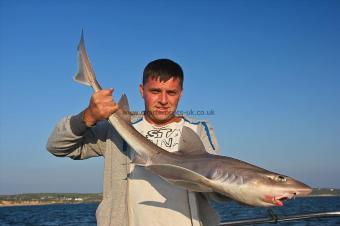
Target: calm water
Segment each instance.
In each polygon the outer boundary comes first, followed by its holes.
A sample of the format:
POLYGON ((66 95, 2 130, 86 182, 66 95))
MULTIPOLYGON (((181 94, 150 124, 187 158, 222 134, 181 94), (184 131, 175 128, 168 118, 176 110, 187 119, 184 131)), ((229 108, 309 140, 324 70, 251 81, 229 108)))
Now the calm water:
MULTIPOLYGON (((71 225, 92 226, 96 226, 95 215, 95 211, 98 204, 55 204, 57 205, 34 206, 4 207, 0 207, 0 226, 13 225, 28 225, 32 226, 47 225, 71 225)), ((340 197, 313 197, 311 198, 303 198, 287 201, 285 206, 272 208, 275 213, 284 215, 306 213, 313 212, 340 211, 340 197)), ((255 208, 242 206, 231 201, 230 203, 223 205, 216 204, 215 206, 222 218, 222 220, 234 220, 251 218, 266 217, 267 215, 267 209, 263 208, 255 208)), ((296 225, 327 226, 340 225, 340 217, 335 218, 313 219, 310 220, 280 223, 276 225, 296 225)), ((275 225, 273 224, 262 224, 265 225, 275 225)))

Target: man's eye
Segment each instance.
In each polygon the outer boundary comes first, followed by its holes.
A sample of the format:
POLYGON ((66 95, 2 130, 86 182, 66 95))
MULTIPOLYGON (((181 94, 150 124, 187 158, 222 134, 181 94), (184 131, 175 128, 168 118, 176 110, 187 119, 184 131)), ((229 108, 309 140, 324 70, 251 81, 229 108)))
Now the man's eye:
POLYGON ((177 94, 175 93, 177 92, 171 91, 167 93, 169 94, 167 95, 173 96, 177 94))
POLYGON ((159 92, 158 90, 151 90, 151 93, 156 94, 160 93, 159 92))

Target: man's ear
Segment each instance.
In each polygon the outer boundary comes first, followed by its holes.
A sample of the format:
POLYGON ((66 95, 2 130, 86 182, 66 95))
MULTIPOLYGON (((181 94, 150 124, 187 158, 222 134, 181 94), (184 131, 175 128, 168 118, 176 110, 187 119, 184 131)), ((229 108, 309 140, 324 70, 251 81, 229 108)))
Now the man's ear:
POLYGON ((139 86, 139 90, 142 97, 143 99, 144 97, 144 88, 143 84, 140 84, 139 86))

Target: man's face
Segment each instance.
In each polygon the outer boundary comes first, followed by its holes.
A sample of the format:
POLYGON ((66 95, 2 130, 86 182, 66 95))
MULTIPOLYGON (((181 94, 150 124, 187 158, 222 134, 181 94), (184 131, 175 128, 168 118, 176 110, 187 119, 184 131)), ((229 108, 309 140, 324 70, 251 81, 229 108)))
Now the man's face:
POLYGON ((165 82, 162 82, 158 79, 160 78, 154 79, 149 78, 147 82, 143 85, 140 85, 140 91, 143 98, 144 98, 146 114, 145 115, 147 119, 153 123, 161 125, 161 124, 165 124, 169 122, 173 119, 175 110, 176 111, 178 103, 182 94, 182 89, 180 84, 180 80, 172 78, 165 82))

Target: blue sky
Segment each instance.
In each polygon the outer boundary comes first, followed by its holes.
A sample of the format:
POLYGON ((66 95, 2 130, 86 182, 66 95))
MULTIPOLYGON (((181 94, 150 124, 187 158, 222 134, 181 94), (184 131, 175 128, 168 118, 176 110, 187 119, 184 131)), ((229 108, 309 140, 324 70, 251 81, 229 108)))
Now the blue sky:
POLYGON ((10 194, 30 192, 101 192, 103 160, 98 158, 81 161, 55 157, 46 151, 45 146, 48 137, 54 126, 61 117, 79 112, 87 106, 92 89, 74 83, 72 78, 77 69, 76 49, 83 27, 88 53, 102 87, 114 87, 116 100, 123 93, 127 93, 132 110, 143 110, 143 102, 138 91, 144 66, 150 61, 159 58, 170 58, 182 65, 185 74, 184 93, 179 110, 214 110, 214 115, 198 116, 209 120, 214 126, 223 154, 244 160, 268 169, 295 177, 314 187, 340 187, 340 104, 340 1, 243 1, 204 1, 69 1, 20 1, 0 0, 0 124, 0 194, 10 194))

